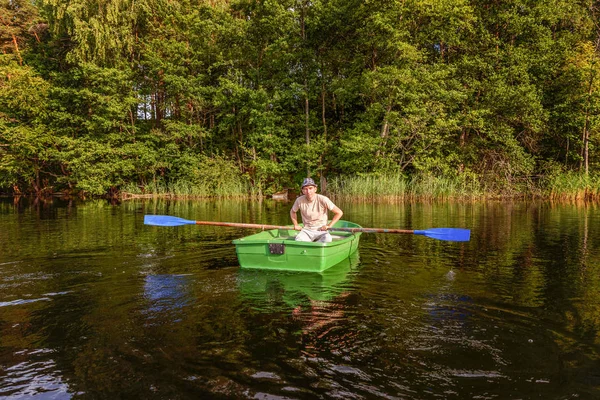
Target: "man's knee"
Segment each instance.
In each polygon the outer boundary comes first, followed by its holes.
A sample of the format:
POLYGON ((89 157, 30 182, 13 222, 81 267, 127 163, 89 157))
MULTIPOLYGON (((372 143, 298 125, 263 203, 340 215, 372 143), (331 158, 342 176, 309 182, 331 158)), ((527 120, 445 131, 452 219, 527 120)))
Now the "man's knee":
POLYGON ((327 232, 318 239, 318 243, 319 242, 327 243, 332 242, 332 235, 327 232))

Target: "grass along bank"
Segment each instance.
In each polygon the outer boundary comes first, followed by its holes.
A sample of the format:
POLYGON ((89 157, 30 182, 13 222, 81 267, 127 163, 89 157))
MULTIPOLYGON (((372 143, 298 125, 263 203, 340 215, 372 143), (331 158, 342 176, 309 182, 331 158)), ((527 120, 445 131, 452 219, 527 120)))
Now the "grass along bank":
MULTIPOLYGON (((473 175, 462 175, 451 178, 427 175, 411 177, 384 175, 346 176, 333 177, 328 181, 326 193, 334 198, 349 201, 459 200, 512 199, 525 199, 532 198, 568 201, 600 201, 600 176, 569 173, 555 173, 544 177, 528 177, 507 182, 496 177, 486 179, 473 175)), ((130 184, 123 187, 121 191, 121 198, 161 197, 170 198, 234 198, 247 199, 267 197, 270 193, 252 184, 242 177, 234 174, 224 174, 217 179, 213 178, 194 182, 183 180, 168 183, 158 180, 144 186, 130 184)), ((282 184, 281 187, 295 186, 282 184)))
POLYGON ((571 172, 551 175, 543 180, 544 190, 545 197, 555 200, 592 200, 596 201, 600 200, 600 175, 588 175, 571 172))
POLYGON ((144 186, 129 184, 123 187, 121 191, 121 197, 125 199, 130 198, 157 197, 186 198, 252 198, 261 197, 260 191, 241 179, 225 178, 219 181, 199 182, 193 183, 181 180, 169 183, 162 181, 156 181, 144 186))
POLYGON ((327 187, 327 192, 338 199, 363 201, 368 200, 397 201, 414 199, 433 200, 455 199, 460 198, 476 199, 486 197, 485 188, 476 179, 462 178, 453 179, 428 176, 408 178, 402 176, 380 175, 378 176, 363 176, 341 177, 331 179, 327 187))
POLYGON ((507 182, 496 179, 486 179, 472 175, 463 175, 451 178, 426 175, 409 178, 402 176, 394 176, 390 175, 337 177, 330 180, 327 187, 327 193, 338 199, 364 201, 442 200, 463 199, 469 200, 545 198, 553 200, 581 200, 596 201, 600 200, 600 176, 567 172, 544 177, 528 177, 507 182))

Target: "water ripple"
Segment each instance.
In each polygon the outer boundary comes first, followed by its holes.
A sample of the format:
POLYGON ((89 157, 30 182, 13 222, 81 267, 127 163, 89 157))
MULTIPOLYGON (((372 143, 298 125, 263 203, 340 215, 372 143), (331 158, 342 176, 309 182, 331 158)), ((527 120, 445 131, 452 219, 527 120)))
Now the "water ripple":
MULTIPOLYGON (((41 396, 45 399, 68 399, 72 397, 67 384, 63 382, 60 375, 60 371, 56 369, 56 362, 52 359, 41 359, 24 361, 8 367, 4 368, 4 374, 3 378, 0 382, 0 397, 7 399, 20 399, 41 396)), ((32 358, 40 357, 54 352, 49 349, 39 349, 22 351, 14 355, 25 356, 33 356, 32 358)))
POLYGON ((41 298, 34 299, 30 299, 24 300, 26 299, 20 299, 7 302, 0 302, 0 307, 3 307, 16 305, 20 305, 37 302, 40 301, 51 301, 52 299, 48 297, 43 297, 41 298))

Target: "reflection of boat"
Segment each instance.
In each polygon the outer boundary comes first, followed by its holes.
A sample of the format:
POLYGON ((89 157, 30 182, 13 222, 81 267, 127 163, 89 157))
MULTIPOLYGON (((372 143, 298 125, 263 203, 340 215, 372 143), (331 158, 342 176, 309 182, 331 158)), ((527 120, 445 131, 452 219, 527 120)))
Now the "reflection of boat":
POLYGON ((262 232, 232 241, 236 246, 239 263, 242 268, 251 268, 316 272, 321 272, 341 262, 355 252, 359 245, 360 232, 349 232, 335 231, 335 228, 361 228, 358 224, 346 221, 338 221, 331 231, 334 240, 330 243, 308 242, 297 242, 293 239, 298 232, 292 229, 274 229, 262 232))
POLYGON ((247 299, 259 302, 268 302, 281 299, 289 306, 295 307, 307 298, 311 301, 329 301, 348 290, 348 284, 353 276, 352 272, 360 263, 358 250, 336 265, 321 273, 285 271, 278 271, 247 269, 240 269, 238 276, 238 281, 241 295, 247 299))

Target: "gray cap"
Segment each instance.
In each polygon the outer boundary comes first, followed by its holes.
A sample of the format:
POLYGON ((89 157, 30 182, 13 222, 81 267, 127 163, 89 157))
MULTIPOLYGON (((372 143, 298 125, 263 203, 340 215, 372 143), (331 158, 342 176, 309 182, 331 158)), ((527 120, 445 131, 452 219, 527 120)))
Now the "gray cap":
POLYGON ((317 186, 312 178, 305 178, 302 184, 301 188, 304 188, 306 186, 313 186, 317 187, 317 186))

